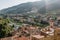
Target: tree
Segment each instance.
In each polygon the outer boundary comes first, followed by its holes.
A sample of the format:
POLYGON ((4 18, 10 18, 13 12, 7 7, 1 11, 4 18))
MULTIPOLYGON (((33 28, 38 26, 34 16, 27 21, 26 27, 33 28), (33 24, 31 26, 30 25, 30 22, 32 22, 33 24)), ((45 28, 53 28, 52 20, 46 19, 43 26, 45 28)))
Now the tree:
MULTIPOLYGON (((9 26, 6 20, 2 20, 3 23, 0 23, 0 38, 6 37, 10 35, 8 34, 12 31, 12 27, 9 26)), ((1 21, 1 20, 0 19, 0 21, 1 21)))

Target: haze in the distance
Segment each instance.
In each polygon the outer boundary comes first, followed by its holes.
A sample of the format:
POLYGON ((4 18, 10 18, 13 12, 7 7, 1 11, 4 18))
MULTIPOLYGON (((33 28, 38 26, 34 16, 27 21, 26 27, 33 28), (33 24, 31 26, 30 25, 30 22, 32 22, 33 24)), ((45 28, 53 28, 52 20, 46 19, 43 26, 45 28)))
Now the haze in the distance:
POLYGON ((0 0, 0 10, 6 8, 14 6, 22 3, 29 2, 40 1, 42 0, 0 0))

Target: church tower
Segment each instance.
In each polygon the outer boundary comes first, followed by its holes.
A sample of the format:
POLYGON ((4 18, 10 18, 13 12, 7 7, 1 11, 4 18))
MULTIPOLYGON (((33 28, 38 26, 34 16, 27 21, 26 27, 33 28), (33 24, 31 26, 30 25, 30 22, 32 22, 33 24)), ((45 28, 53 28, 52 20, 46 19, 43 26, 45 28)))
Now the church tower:
POLYGON ((55 18, 54 17, 50 17, 49 19, 49 23, 51 28, 55 28, 54 27, 55 18))

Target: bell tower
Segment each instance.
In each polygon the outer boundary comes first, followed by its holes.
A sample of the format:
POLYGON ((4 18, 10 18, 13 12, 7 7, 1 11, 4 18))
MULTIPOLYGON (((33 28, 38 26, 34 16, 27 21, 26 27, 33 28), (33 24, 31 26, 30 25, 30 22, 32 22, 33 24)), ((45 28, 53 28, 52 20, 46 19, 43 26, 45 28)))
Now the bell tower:
POLYGON ((54 19, 53 18, 49 18, 49 23, 51 28, 54 28, 54 19))

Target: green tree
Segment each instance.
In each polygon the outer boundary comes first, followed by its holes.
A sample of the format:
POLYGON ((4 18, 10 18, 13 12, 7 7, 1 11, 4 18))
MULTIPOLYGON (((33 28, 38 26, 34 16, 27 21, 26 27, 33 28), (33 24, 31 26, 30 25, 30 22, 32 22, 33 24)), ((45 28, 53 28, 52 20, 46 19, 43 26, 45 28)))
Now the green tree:
POLYGON ((9 26, 7 21, 4 19, 2 20, 0 20, 1 21, 0 24, 0 38, 6 37, 10 35, 9 34, 12 30, 13 28, 9 26))

